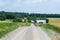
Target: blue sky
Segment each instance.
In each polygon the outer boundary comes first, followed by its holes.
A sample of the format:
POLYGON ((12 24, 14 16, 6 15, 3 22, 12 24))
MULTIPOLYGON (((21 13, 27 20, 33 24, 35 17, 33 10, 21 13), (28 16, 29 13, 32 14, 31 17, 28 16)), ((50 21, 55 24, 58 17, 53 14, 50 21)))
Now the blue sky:
POLYGON ((60 13, 60 0, 0 0, 0 11, 8 11, 12 12, 10 11, 15 12, 29 12, 34 13, 32 12, 37 13, 60 13))

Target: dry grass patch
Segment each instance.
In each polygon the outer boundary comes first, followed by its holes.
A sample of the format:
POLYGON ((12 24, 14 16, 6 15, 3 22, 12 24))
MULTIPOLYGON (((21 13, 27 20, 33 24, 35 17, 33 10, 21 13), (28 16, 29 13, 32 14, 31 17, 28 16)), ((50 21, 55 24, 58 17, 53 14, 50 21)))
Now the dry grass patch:
POLYGON ((49 20, 49 24, 54 25, 56 27, 60 28, 60 18, 48 18, 49 20))
POLYGON ((60 23, 48 23, 55 26, 56 27, 60 28, 60 23))

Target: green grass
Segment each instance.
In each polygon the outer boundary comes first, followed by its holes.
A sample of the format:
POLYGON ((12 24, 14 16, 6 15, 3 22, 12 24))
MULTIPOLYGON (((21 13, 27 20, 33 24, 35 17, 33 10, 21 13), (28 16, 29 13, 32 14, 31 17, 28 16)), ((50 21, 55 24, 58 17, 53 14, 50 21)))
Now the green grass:
POLYGON ((22 22, 18 24, 20 24, 20 26, 27 26, 25 27, 30 26, 30 23, 26 22, 27 23, 22 22))
POLYGON ((50 29, 60 34, 60 28, 54 26, 49 24, 41 24, 43 25, 39 25, 43 28, 46 29, 47 32, 49 28, 50 29))
POLYGON ((50 29, 60 34, 60 28, 54 26, 49 24, 44 24, 38 25, 40 24, 36 25, 38 24, 35 25, 41 27, 47 31, 49 30, 47 29, 50 29))
POLYGON ((18 26, 19 28, 18 23, 0 23, 0 38, 4 36, 6 36, 4 35, 11 31, 17 28, 18 26))
POLYGON ((0 38, 4 37, 5 35, 19 27, 26 26, 30 26, 30 23, 24 23, 16 22, 12 22, 10 23, 0 23, 0 38))

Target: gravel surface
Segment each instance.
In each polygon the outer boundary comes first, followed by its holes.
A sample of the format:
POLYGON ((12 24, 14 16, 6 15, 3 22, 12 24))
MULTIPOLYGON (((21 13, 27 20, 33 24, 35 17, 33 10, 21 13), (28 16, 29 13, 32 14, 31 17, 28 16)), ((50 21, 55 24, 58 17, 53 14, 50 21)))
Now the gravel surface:
POLYGON ((0 40, 51 40, 49 36, 46 34, 48 33, 46 33, 39 27, 35 27, 34 24, 30 24, 32 25, 29 27, 21 27, 17 29, 16 30, 11 32, 7 35, 1 39, 0 40))

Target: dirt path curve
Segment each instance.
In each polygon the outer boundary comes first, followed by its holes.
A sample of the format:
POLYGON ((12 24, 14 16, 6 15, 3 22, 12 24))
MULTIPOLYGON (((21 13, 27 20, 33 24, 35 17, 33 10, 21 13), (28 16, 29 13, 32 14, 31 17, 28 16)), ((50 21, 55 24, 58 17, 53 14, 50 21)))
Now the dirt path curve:
POLYGON ((7 36, 1 39, 2 40, 51 40, 49 36, 39 27, 35 27, 34 24, 30 24, 32 25, 29 27, 21 27, 12 32, 7 35, 5 35, 7 36))

